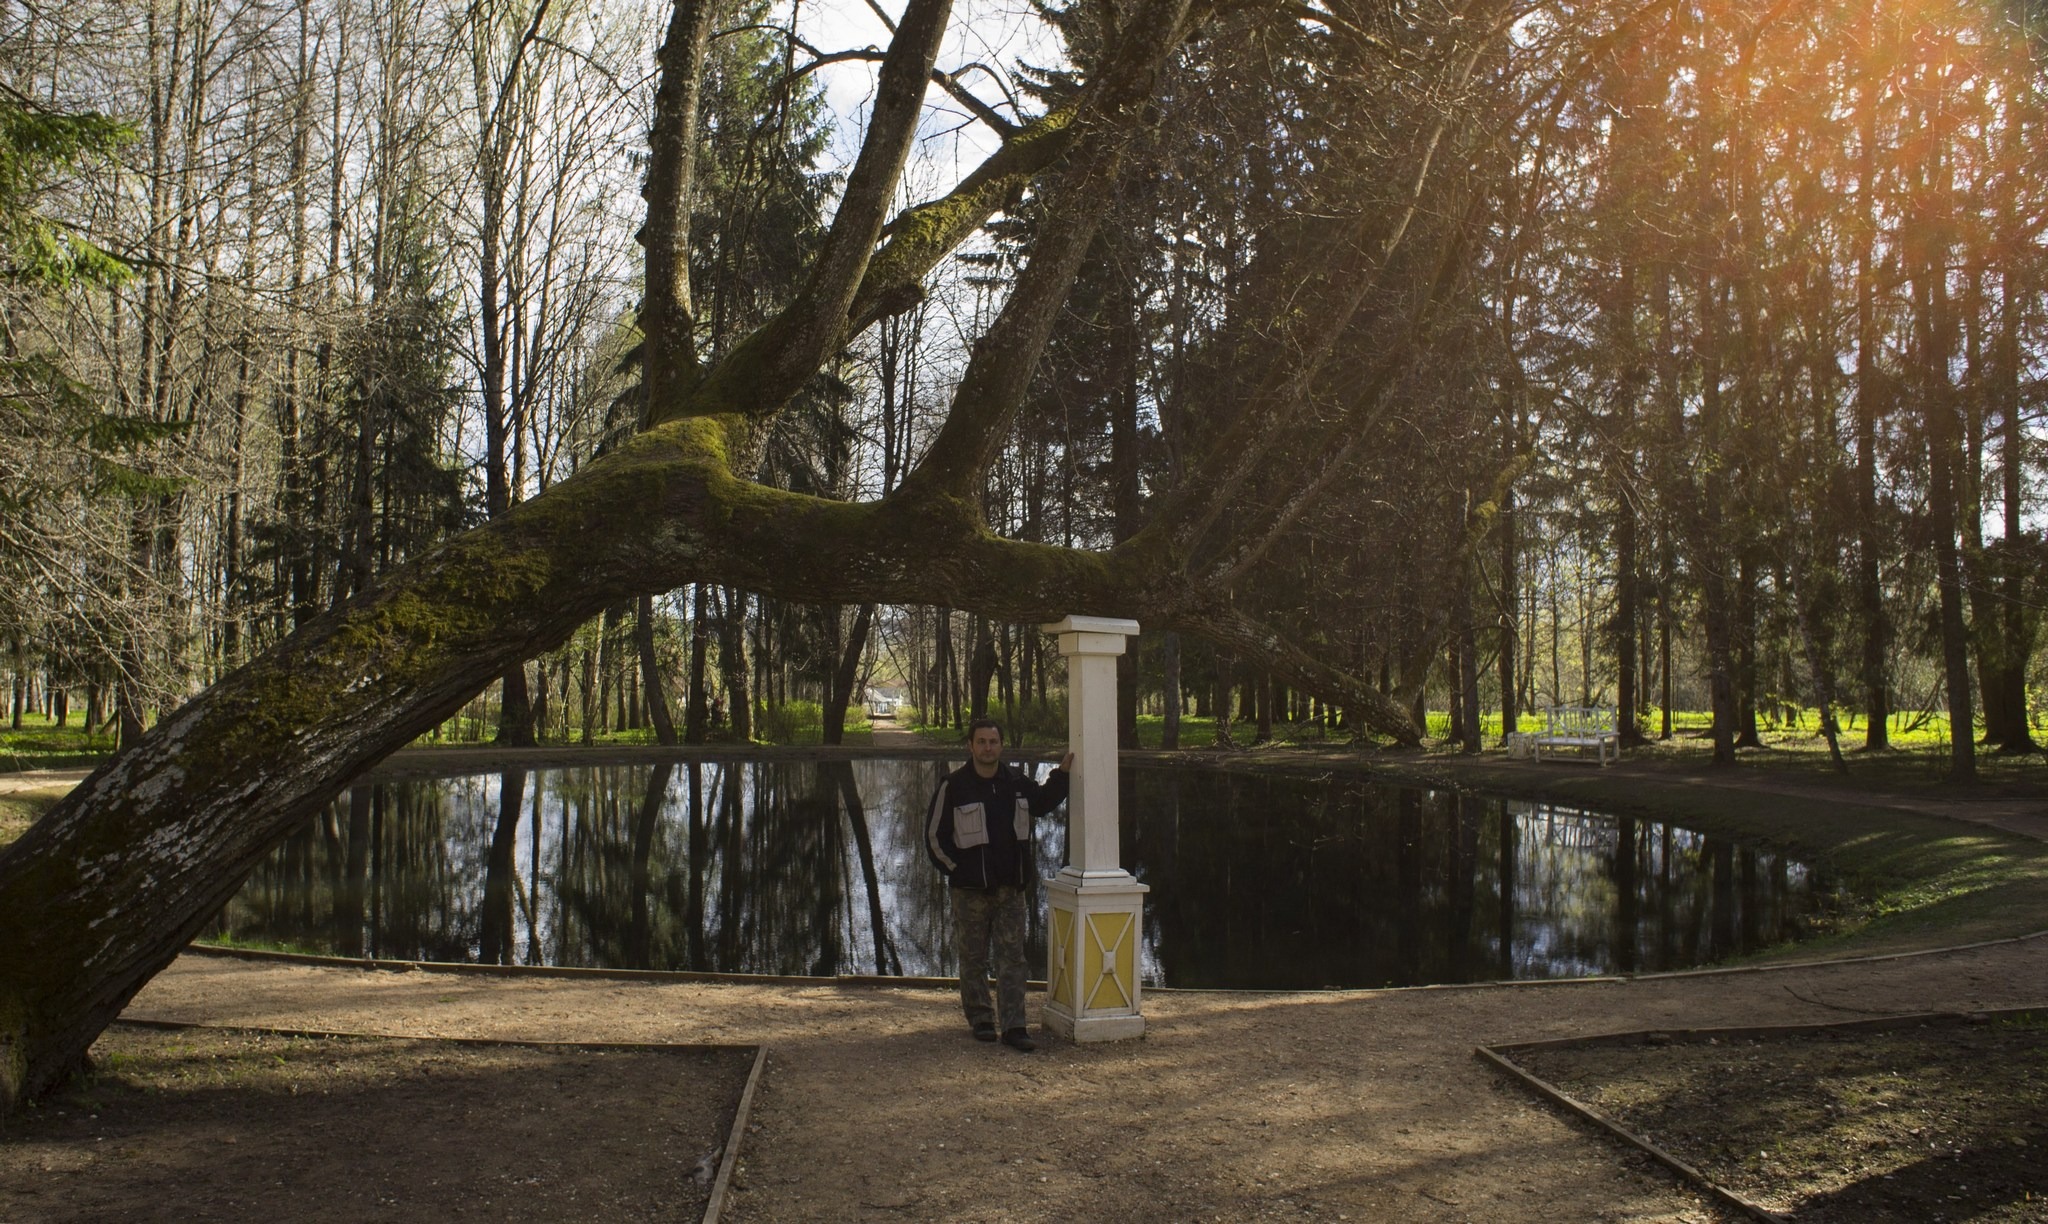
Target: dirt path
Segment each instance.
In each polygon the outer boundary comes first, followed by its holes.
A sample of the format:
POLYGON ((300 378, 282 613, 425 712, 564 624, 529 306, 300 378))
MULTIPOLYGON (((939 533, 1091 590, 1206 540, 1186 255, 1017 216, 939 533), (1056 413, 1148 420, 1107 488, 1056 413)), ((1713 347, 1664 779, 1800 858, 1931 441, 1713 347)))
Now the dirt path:
POLYGON ((927 743, 914 733, 895 724, 877 719, 871 722, 873 743, 876 748, 900 749, 930 747, 927 743))
POLYGON ((1703 1221, 1723 1218, 1674 1181, 1500 1084, 1471 1054, 1474 1044, 1644 1028, 1807 1022, 1890 1012, 2048 1005, 2048 938, 1884 961, 1564 984, 1286 995, 1163 991, 1147 994, 1148 1037, 1140 1041, 1078 1047, 1052 1041, 1029 1057, 970 1040, 946 991, 858 986, 674 983, 317 968, 187 954, 136 998, 129 1014, 159 1019, 425 1035, 768 1043, 772 1053, 731 1217, 747 1221, 831 1220, 1314 1219, 1449 1221, 1703 1221))

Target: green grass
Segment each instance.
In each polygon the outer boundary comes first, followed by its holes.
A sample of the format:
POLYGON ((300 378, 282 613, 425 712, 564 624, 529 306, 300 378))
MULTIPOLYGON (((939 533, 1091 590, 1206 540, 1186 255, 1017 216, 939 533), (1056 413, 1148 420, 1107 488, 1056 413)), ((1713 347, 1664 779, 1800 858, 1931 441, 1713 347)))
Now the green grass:
POLYGON ((45 769, 96 766, 111 754, 115 746, 114 735, 94 735, 87 729, 83 713, 75 713, 61 725, 38 713, 25 714, 21 729, 0 729, 0 773, 45 769))
MULTIPOLYGON (((813 745, 823 743, 823 717, 820 702, 800 700, 784 703, 771 704, 758 712, 753 729, 753 742, 778 745, 813 745)), ((864 706, 849 705, 844 729, 848 737, 865 736, 872 732, 872 725, 867 719, 864 706)))
MULTIPOLYGON (((1947 748, 1949 722, 1945 714, 1925 711, 1909 711, 1896 714, 1889 720, 1891 744, 1900 749, 1947 748)), ((1826 751, 1817 707, 1780 711, 1776 718, 1758 714, 1760 736, 1765 742, 1810 743, 1826 751)), ((1711 714, 1708 710, 1672 710, 1673 735, 1677 738, 1699 738, 1711 735, 1711 714)), ((1851 722, 1847 715, 1838 711, 1839 736, 1845 751, 1864 742, 1866 725, 1859 718, 1851 722)), ((1450 717, 1447 711, 1432 710, 1426 715, 1427 735, 1433 738, 1446 738, 1450 732, 1450 717)), ((1503 721, 1497 708, 1481 714, 1482 737, 1492 741, 1502 736, 1503 721)), ((1638 718, 1639 726, 1653 739, 1661 733, 1662 709, 1654 706, 1638 718)), ((1528 732, 1542 729, 1544 712, 1539 708, 1521 713, 1518 730, 1528 732)))

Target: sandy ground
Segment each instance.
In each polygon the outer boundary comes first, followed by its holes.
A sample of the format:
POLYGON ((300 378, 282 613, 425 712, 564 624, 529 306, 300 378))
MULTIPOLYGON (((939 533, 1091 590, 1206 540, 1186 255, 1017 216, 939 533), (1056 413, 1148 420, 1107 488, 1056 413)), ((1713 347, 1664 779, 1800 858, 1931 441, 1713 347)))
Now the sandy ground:
POLYGON ((379 971, 272 964, 187 954, 139 994, 128 1014, 155 1019, 413 1035, 467 1035, 525 1039, 767 1043, 771 1055, 727 1218, 747 1221, 945 1219, 1704 1221, 1725 1218, 1667 1175, 1501 1083, 1471 1053, 1477 1044, 1639 1029, 1810 1022, 1895 1012, 2048 1005, 2048 937, 1901 959, 1574 983, 1314 994, 1150 991, 1144 1040, 1079 1047, 1051 1040, 1031 1056, 972 1041, 948 991, 835 984, 769 985, 379 971))

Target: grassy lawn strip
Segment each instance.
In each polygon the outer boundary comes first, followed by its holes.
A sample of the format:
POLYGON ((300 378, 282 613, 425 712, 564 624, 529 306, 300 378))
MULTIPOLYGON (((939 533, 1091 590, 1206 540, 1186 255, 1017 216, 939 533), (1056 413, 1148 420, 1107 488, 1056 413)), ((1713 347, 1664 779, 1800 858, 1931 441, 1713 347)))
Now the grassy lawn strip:
POLYGON ((114 734, 95 735, 85 726, 82 714, 73 713, 62 726, 38 713, 26 713, 18 729, 0 721, 0 772, 95 767, 108 757, 116 746, 114 734))

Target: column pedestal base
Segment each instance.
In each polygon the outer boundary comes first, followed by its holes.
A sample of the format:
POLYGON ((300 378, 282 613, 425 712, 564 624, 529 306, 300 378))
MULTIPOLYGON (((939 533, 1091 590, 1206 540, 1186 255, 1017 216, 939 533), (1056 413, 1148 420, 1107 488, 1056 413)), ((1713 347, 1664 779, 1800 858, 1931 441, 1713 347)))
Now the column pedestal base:
POLYGON ((1075 1042, 1119 1040, 1142 1036, 1145 1024, 1140 1009, 1139 953, 1143 897, 1150 889, 1123 870, 1083 873, 1070 865, 1047 882, 1050 924, 1048 935, 1048 1000, 1042 1014, 1046 1029, 1075 1042))

